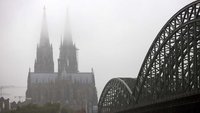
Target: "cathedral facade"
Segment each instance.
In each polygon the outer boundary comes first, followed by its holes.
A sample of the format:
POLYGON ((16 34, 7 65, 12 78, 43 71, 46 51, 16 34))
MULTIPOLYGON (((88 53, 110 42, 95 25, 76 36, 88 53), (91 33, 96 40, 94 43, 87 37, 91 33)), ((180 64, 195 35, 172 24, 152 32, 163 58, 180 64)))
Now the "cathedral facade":
POLYGON ((58 72, 54 72, 53 49, 52 44, 50 44, 48 31, 46 18, 45 9, 44 11, 42 26, 40 37, 40 41, 37 47, 36 58, 34 66, 34 73, 29 70, 28 77, 28 81, 26 94, 26 98, 30 100, 32 103, 41 105, 47 103, 59 103, 63 106, 69 107, 74 110, 84 110, 88 113, 93 113, 93 109, 97 104, 97 94, 95 84, 95 80, 93 70, 90 72, 78 72, 77 52, 77 48, 73 42, 70 27, 68 16, 66 21, 65 30, 63 39, 60 45, 60 52, 58 60, 58 72))

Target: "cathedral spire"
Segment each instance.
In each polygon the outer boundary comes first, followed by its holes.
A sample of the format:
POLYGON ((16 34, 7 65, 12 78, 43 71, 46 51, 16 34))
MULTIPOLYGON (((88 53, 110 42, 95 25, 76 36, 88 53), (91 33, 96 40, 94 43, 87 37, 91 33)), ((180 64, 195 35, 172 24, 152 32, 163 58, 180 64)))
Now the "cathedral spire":
POLYGON ((44 6, 43 16, 41 32, 40 37, 40 41, 38 46, 37 47, 36 58, 34 68, 34 72, 41 73, 50 73, 54 72, 54 68, 53 55, 53 48, 51 44, 50 44, 48 31, 47 24, 46 13, 46 9, 44 6))
POLYGON ((69 12, 67 8, 67 13, 66 18, 64 30, 64 38, 63 36, 64 40, 63 38, 63 43, 69 45, 73 44, 72 38, 71 29, 70 23, 69 12))
POLYGON ((65 27, 64 35, 63 37, 63 41, 61 41, 60 51, 60 55, 58 61, 59 61, 58 64, 58 72, 61 73, 65 70, 68 73, 77 73, 78 71, 78 70, 77 53, 75 44, 73 43, 71 31, 69 19, 69 14, 67 10, 67 13, 65 27))
POLYGON ((47 24, 46 13, 46 8, 44 5, 43 12, 43 16, 42 25, 40 37, 40 43, 41 47, 43 45, 49 44, 49 37, 47 24))

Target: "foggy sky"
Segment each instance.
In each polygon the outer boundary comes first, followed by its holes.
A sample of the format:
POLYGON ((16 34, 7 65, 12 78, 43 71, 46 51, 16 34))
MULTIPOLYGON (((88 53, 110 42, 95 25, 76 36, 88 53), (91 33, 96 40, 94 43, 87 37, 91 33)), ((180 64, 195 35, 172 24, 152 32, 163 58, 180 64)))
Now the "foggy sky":
POLYGON ((50 40, 53 46, 55 70, 57 71, 57 61, 59 54, 60 39, 63 34, 63 30, 67 9, 68 8, 72 30, 72 36, 75 43, 79 50, 78 53, 79 72, 90 72, 92 67, 94 70, 97 90, 99 97, 104 86, 111 78, 118 77, 137 77, 140 67, 147 52, 150 46, 157 34, 167 21, 180 9, 194 0, 44 0, 0 0, 0 78, 0 86, 11 85, 18 86, 14 88, 3 89, 3 93, 10 94, 11 100, 15 96, 24 96, 27 84, 27 81, 29 66, 33 72, 34 62, 36 55, 36 47, 39 42, 42 18, 44 4, 46 6, 46 10, 48 25, 50 40))

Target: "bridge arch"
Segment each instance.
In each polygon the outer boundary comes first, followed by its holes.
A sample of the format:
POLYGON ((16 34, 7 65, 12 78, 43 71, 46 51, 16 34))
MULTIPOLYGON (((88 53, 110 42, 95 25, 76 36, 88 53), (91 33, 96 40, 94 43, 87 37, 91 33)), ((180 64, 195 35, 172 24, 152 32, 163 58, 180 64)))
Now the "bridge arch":
POLYGON ((143 106, 149 104, 154 103, 165 100, 172 97, 180 97, 184 95, 192 95, 196 93, 200 94, 200 1, 198 0, 189 4, 180 10, 174 15, 168 21, 163 27, 158 34, 150 47, 146 55, 139 72, 136 80, 129 78, 115 78, 110 80, 105 87, 101 95, 98 105, 99 109, 99 113, 114 112, 119 111, 130 108, 135 108, 139 106, 143 106), (133 85, 130 81, 132 81, 133 85))
POLYGON ((113 78, 107 83, 102 92, 101 96, 99 100, 98 108, 98 112, 101 113, 111 112, 122 109, 126 106, 131 104, 132 102, 130 101, 134 99, 132 99, 133 89, 136 79, 130 78, 113 78))
POLYGON ((165 98, 171 96, 187 93, 192 93, 196 91, 200 88, 200 1, 195 1, 188 5, 183 8, 179 11, 173 16, 171 18, 163 27, 158 34, 152 44, 144 60, 139 72, 135 86, 133 92, 133 100, 134 104, 139 104, 149 102, 153 102, 159 99, 165 98))

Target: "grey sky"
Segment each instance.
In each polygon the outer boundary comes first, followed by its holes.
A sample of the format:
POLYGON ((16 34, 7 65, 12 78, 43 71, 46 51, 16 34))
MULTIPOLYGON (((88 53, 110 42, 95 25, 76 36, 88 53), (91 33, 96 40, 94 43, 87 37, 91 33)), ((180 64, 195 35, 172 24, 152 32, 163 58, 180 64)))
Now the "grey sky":
MULTIPOLYGON (((79 66, 79 71, 84 72, 90 71, 93 66, 95 75, 97 91, 98 91, 98 97, 107 81, 114 77, 136 77, 145 56, 151 44, 159 31, 169 18, 175 14, 180 9, 194 0, 44 0, 0 0, 0 80, 0 86, 5 85, 13 85, 26 87, 29 66, 33 70, 34 62, 36 54, 36 47, 38 42, 39 42, 42 18, 44 3, 47 11, 47 17, 50 37, 50 41, 53 45, 55 70, 57 71, 57 61, 59 53, 60 38, 62 37, 67 8, 68 6, 73 38, 79 50, 78 52, 79 66)), ((14 96, 25 95, 26 88, 13 88, 11 89, 5 89, 4 92, 7 93, 14 92, 9 96, 14 96)))

